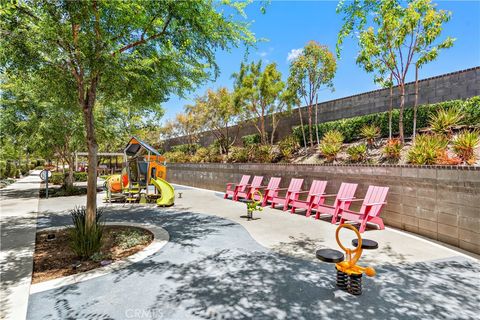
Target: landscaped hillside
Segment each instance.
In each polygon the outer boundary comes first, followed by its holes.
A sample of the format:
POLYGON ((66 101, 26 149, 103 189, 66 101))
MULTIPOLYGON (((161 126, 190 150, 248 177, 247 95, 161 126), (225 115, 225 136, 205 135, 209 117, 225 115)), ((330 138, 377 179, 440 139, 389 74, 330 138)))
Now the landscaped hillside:
MULTIPOLYGON (((219 144, 215 143, 207 147, 201 147, 195 144, 179 145, 164 154, 170 162, 282 162, 305 163, 361 163, 376 164, 387 163, 427 165, 443 164, 452 165, 479 165, 480 97, 474 97, 465 101, 457 100, 436 104, 420 106, 417 113, 417 128, 416 137, 412 138, 413 118, 413 109, 407 109, 404 114, 405 132, 408 138, 403 145, 393 134, 389 139, 389 113, 385 112, 318 124, 314 128, 313 136, 318 136, 317 144, 313 147, 304 147, 303 134, 309 135, 308 126, 304 126, 304 134, 301 127, 293 127, 292 134, 273 145, 261 144, 259 135, 242 136, 243 147, 232 147, 228 154, 220 154, 219 144)), ((394 110, 391 115, 392 133, 398 132, 398 110, 394 110)))

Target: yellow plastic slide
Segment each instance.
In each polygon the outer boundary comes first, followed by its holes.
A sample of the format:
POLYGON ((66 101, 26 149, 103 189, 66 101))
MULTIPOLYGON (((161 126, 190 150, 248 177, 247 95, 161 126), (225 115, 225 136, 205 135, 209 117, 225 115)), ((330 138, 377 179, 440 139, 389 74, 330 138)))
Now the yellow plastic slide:
POLYGON ((151 179, 151 182, 155 187, 161 195, 161 196, 157 201, 157 205, 160 206, 170 206, 174 204, 175 196, 174 194, 174 190, 173 186, 163 179, 159 178, 155 178, 157 179, 151 179))

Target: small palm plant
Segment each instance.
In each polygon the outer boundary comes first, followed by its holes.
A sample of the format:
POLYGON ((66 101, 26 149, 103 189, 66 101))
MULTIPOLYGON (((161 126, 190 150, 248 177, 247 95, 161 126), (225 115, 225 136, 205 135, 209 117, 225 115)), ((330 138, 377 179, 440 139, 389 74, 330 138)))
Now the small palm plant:
POLYGON ((333 162, 336 158, 341 149, 344 139, 344 137, 342 133, 336 130, 330 130, 325 133, 319 145, 319 149, 322 155, 326 157, 327 161, 333 162))
POLYGON ((443 135, 450 136, 452 132, 452 128, 460 124, 463 117, 459 109, 451 108, 445 109, 439 109, 437 113, 430 116, 429 123, 431 129, 434 133, 443 135))
POLYGON ((361 136, 366 139, 368 147, 372 147, 375 143, 375 139, 379 137, 380 135, 380 128, 374 125, 366 125, 361 128, 361 136))
POLYGON ((465 130, 460 132, 453 141, 453 149, 457 156, 462 159, 465 163, 474 164, 476 160, 475 152, 475 148, 479 145, 480 141, 480 133, 478 130, 472 131, 465 130))

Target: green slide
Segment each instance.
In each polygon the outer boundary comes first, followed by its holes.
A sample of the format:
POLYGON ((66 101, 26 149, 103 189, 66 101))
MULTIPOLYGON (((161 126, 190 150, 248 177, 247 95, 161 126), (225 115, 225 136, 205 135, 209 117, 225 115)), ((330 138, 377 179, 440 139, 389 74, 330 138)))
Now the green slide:
POLYGON ((155 179, 151 179, 151 182, 159 192, 161 196, 157 201, 157 205, 160 206, 170 206, 174 204, 174 198, 175 198, 173 186, 163 179, 159 178, 155 179))

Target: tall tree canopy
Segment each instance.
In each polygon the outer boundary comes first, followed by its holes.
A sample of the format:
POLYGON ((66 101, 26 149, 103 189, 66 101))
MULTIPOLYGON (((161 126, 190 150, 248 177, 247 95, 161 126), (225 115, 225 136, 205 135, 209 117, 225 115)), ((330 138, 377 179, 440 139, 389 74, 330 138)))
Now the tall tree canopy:
POLYGON ((54 84, 54 90, 62 84, 73 84, 76 104, 83 113, 88 151, 88 162, 87 227, 94 225, 96 210, 96 195, 97 145, 93 111, 98 99, 106 102, 126 99, 139 108, 162 102, 172 93, 181 94, 219 73, 215 60, 215 50, 226 49, 241 42, 252 43, 254 39, 246 21, 239 19, 247 3, 203 1, 106 1, 98 0, 70 1, 27 0, 10 2, 2 6, 0 24, 0 54, 2 73, 12 74, 17 73, 36 74, 54 84), (226 4, 230 4, 228 14, 224 12, 226 4), (239 14, 231 14, 232 7, 239 14))
POLYGON ((309 141, 311 146, 313 146, 313 136, 312 123, 313 105, 315 100, 322 85, 333 89, 333 80, 337 67, 336 60, 332 52, 326 46, 321 45, 314 41, 310 41, 303 49, 302 53, 290 63, 290 75, 288 81, 288 85, 291 91, 295 93, 297 100, 301 100, 303 98, 308 110, 309 141))
POLYGON ((435 59, 438 55, 439 50, 451 47, 455 39, 448 37, 441 41, 436 42, 442 31, 443 24, 450 19, 451 13, 447 11, 437 9, 435 4, 428 0, 412 0, 408 1, 392 0, 356 0, 352 2, 339 2, 338 11, 344 15, 344 23, 338 37, 337 48, 338 55, 345 37, 358 33, 359 54, 356 62, 363 67, 366 71, 375 73, 375 82, 386 85, 391 74, 398 85, 400 96, 399 131, 400 139, 404 141, 403 115, 405 104, 405 87, 406 79, 412 63, 420 67, 426 63, 435 59))
MULTIPOLYGON (((252 122, 260 135, 262 144, 268 144, 267 123, 267 116, 284 111, 286 106, 290 106, 289 96, 286 92, 286 86, 280 77, 282 76, 275 63, 269 63, 262 71, 262 60, 248 64, 241 63, 240 72, 233 74, 234 82, 234 103, 241 108, 244 119, 252 122)), ((272 122, 272 124, 278 124, 278 122, 272 122)))

